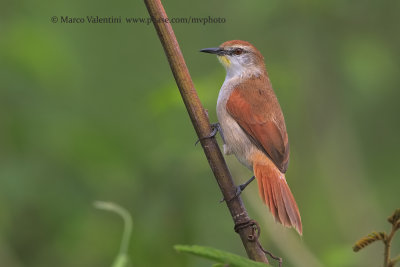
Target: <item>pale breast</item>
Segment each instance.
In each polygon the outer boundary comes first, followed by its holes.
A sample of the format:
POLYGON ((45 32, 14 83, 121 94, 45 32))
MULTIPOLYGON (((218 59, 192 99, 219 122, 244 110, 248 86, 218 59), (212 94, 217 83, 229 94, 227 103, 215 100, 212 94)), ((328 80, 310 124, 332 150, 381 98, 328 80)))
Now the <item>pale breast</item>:
POLYGON ((251 141, 247 135, 239 125, 229 114, 226 109, 226 104, 232 91, 237 83, 234 78, 225 80, 225 81, 220 90, 217 103, 217 115, 220 125, 222 129, 225 143, 224 146, 224 154, 228 155, 233 153, 239 161, 250 169, 252 169, 252 163, 250 159, 251 152, 257 148, 251 141))

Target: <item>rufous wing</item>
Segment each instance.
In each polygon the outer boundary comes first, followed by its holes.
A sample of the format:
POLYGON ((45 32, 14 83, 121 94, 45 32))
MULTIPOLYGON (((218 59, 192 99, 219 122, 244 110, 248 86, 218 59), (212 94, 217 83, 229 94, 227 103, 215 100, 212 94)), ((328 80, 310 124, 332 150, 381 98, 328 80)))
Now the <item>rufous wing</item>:
POLYGON ((282 173, 286 172, 289 160, 289 143, 283 116, 278 102, 271 88, 267 87, 265 81, 259 80, 249 80, 247 83, 245 82, 233 90, 227 102, 226 107, 228 112, 242 128, 256 145, 267 154, 277 167, 282 173))

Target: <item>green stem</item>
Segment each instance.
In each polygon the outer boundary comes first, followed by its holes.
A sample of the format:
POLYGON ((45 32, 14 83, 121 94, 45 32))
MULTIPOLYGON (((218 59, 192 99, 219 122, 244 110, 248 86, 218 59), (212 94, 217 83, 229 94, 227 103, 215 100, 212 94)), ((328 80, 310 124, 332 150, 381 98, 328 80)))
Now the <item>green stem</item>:
POLYGON ((129 212, 125 209, 118 205, 114 203, 108 202, 99 201, 95 201, 94 204, 95 208, 111 211, 121 216, 124 222, 124 229, 121 243, 120 248, 119 254, 127 254, 127 252, 129 245, 130 238, 132 230, 132 219, 129 212))
POLYGON ((390 261, 389 266, 389 267, 393 267, 396 263, 400 261, 400 254, 398 255, 393 259, 390 261))
POLYGON ((395 223, 393 223, 391 232, 384 241, 385 246, 384 255, 384 267, 393 267, 397 261, 398 262, 400 259, 400 255, 395 258, 396 259, 391 260, 390 257, 391 242, 393 238, 395 233, 398 229, 397 227, 396 229, 395 223))

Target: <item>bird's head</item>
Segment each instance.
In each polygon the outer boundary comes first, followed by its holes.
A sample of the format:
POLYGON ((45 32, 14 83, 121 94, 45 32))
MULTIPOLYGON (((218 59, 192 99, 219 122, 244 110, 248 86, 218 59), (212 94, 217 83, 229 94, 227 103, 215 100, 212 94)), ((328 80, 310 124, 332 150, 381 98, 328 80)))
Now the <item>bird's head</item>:
POLYGON ((212 48, 206 48, 199 51, 202 52, 216 54, 219 60, 226 69, 227 75, 232 77, 238 75, 242 76, 253 75, 258 75, 262 74, 265 70, 264 59, 262 55, 253 45, 248 42, 239 40, 234 40, 225 42, 218 47, 212 48))

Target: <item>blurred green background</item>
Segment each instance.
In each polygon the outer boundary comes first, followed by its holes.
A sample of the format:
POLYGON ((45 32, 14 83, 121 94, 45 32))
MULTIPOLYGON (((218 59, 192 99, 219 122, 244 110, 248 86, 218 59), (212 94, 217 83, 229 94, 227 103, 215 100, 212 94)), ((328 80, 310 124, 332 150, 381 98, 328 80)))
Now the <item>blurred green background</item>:
MULTIPOLYGON (((173 244, 194 244, 210 246, 245 256, 240 240, 233 230, 233 223, 225 204, 218 204, 221 195, 200 146, 195 147, 196 136, 185 109, 153 26, 142 24, 64 24, 51 22, 51 16, 85 17, 90 16, 148 17, 143 1, 20 1, 2 0, 0 11, 0 266, 16 267, 63 266, 110 266, 119 248, 122 223, 117 216, 93 208, 92 202, 96 200, 114 201, 132 212, 134 224, 130 254, 132 266, 210 266, 212 262, 174 252, 173 244)), ((291 146, 291 158, 287 178, 300 208, 304 227, 303 237, 275 223, 259 198, 256 183, 252 184, 243 195, 251 216, 261 222, 263 246, 284 259, 284 266, 380 266, 383 259, 383 245, 374 244, 358 253, 351 252, 354 242, 374 230, 389 230, 386 218, 399 206, 400 92, 400 1, 315 1, 163 1, 169 17, 222 17, 227 22, 219 24, 172 24, 200 97, 212 122, 216 121, 215 108, 218 92, 226 73, 214 56, 198 53, 201 48, 216 46, 227 40, 238 39, 250 41, 264 54, 269 74, 285 115, 291 146)), ((248 179, 252 174, 230 156, 227 160, 237 183, 248 179)), ((393 254, 400 251, 400 237, 394 240, 393 254)))

